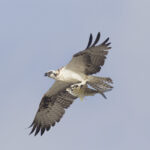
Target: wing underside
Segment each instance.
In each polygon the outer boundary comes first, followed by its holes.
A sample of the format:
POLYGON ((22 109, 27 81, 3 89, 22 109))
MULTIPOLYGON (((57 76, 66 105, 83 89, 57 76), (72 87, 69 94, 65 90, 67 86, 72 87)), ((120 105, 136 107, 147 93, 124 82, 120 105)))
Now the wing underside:
POLYGON ((35 130, 35 135, 37 135, 40 131, 42 136, 45 131, 46 130, 48 131, 51 127, 55 125, 56 122, 59 122, 65 112, 65 108, 66 110, 73 102, 77 97, 74 96, 70 94, 66 91, 66 88, 70 86, 68 85, 70 84, 59 81, 56 81, 52 87, 43 97, 39 106, 39 108, 37 112, 34 120, 30 127, 32 127, 32 129, 30 133, 31 135, 35 130), (54 90, 55 92, 52 91, 54 90))
POLYGON ((74 71, 83 73, 87 75, 95 74, 95 73, 99 72, 101 68, 104 64, 106 57, 107 53, 108 55, 108 50, 112 48, 108 46, 112 43, 107 42, 109 41, 109 38, 108 38, 103 42, 100 44, 96 46, 100 38, 100 32, 99 32, 93 44, 92 45, 92 41, 93 37, 91 33, 90 36, 88 44, 86 49, 75 54, 74 54, 72 59, 66 66, 66 68, 74 71))

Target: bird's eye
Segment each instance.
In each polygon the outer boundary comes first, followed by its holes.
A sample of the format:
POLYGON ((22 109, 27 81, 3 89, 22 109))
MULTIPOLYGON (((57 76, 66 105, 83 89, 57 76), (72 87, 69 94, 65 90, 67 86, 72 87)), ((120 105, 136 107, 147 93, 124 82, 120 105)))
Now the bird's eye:
POLYGON ((54 77, 55 76, 58 74, 54 73, 54 77))

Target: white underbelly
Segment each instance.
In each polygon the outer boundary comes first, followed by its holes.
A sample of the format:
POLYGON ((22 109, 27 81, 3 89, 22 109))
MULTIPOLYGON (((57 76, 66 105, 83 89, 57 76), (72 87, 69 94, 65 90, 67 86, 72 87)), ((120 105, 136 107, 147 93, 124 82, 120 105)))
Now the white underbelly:
POLYGON ((81 82, 86 80, 86 75, 82 74, 79 74, 70 70, 62 69, 60 73, 59 78, 64 81, 81 81, 81 82))

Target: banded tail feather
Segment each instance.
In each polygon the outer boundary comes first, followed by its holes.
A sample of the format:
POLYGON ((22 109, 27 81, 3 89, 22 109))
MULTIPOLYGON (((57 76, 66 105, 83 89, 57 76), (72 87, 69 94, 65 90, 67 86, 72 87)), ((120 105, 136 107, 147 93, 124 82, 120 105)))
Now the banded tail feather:
POLYGON ((103 77, 89 76, 87 84, 91 86, 91 87, 95 89, 106 99, 107 98, 104 93, 112 90, 113 87, 109 84, 112 84, 113 83, 112 79, 107 77, 103 77))

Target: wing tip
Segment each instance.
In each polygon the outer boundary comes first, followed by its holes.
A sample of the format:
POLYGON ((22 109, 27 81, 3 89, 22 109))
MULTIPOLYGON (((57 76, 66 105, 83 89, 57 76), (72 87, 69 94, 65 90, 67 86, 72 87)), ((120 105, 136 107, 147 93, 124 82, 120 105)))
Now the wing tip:
POLYGON ((94 47, 98 42, 100 38, 100 32, 98 32, 95 40, 91 47, 94 47))
POLYGON ((87 49, 91 46, 93 38, 92 33, 90 33, 90 35, 87 47, 85 48, 87 49))
MULTIPOLYGON (((44 128, 39 127, 35 127, 33 128, 32 128, 31 132, 28 134, 30 135, 34 133, 34 136, 37 136, 40 131, 40 133, 41 137, 45 132, 47 130, 48 132, 47 128, 43 127, 44 128), (35 130, 35 134, 34 132, 35 130)), ((50 129, 50 128, 49 127, 49 129, 50 129)))
POLYGON ((100 32, 98 32, 95 40, 93 44, 92 43, 93 37, 92 33, 90 33, 89 41, 87 46, 86 49, 93 47, 97 44, 100 38, 100 34, 101 36, 100 32), (91 44, 92 44, 92 45, 91 45, 91 44))
MULTIPOLYGON (((109 44, 109 43, 107 43, 109 41, 110 38, 109 37, 104 40, 104 42, 103 41, 101 45, 106 45, 107 46, 107 44, 109 44)), ((111 43, 110 43, 111 44, 111 43)))

